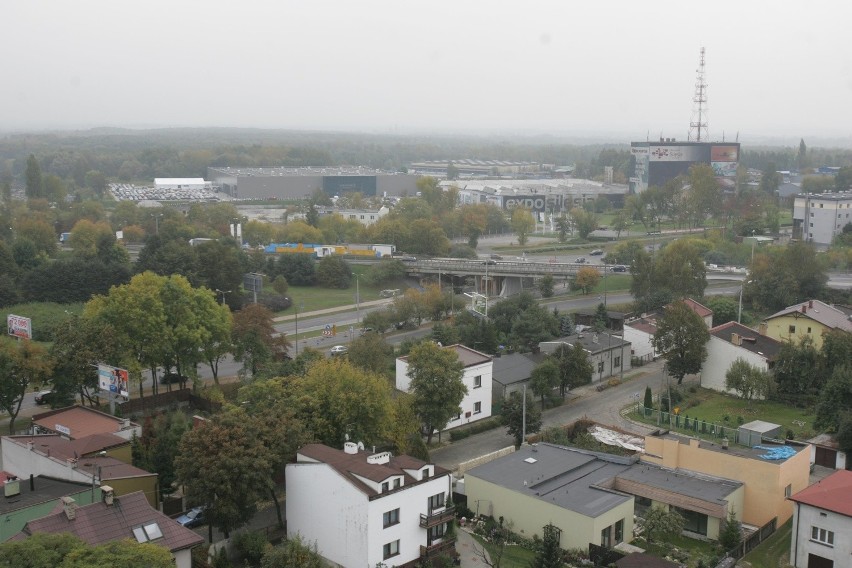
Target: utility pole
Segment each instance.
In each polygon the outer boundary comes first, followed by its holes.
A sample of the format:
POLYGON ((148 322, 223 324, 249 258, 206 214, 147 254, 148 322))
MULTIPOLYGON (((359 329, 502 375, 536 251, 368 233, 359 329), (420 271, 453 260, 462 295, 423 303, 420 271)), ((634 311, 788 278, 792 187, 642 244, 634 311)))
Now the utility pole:
POLYGON ((522 417, 522 432, 521 445, 523 446, 526 441, 526 400, 527 402, 526 395, 526 385, 524 382, 523 387, 523 391, 522 398, 523 396, 522 417))

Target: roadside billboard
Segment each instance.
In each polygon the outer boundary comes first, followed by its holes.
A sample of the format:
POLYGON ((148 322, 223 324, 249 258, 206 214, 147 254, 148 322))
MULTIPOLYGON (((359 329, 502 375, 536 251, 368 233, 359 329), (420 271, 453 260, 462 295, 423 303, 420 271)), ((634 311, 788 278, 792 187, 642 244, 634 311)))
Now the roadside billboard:
POLYGON ((129 399, 128 376, 127 370, 103 364, 98 364, 98 381, 100 390, 111 392, 129 399))
POLYGON ((19 338, 28 339, 32 339, 32 328, 31 319, 24 317, 11 314, 7 314, 7 321, 8 335, 19 338))

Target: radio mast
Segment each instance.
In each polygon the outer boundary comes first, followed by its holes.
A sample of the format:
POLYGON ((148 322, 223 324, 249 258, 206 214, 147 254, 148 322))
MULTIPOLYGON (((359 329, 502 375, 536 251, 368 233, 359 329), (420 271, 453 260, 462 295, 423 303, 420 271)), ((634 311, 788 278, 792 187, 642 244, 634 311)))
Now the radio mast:
POLYGON ((694 103, 688 138, 691 141, 702 142, 702 135, 705 140, 708 138, 707 107, 707 84, 705 80, 705 49, 703 46, 700 51, 700 57, 693 100, 694 103))

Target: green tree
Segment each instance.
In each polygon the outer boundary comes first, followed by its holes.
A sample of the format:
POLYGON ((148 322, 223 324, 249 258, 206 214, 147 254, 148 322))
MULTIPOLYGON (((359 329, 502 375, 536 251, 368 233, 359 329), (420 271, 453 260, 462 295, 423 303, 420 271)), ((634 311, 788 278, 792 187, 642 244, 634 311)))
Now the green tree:
POLYGON ((326 565, 318 551, 316 543, 306 543, 299 534, 287 539, 281 544, 266 551, 263 556, 260 564, 261 568, 322 568, 326 565))
POLYGON ((720 213, 722 202, 722 193, 711 166, 707 164, 699 164, 689 167, 689 190, 687 200, 695 226, 702 226, 708 216, 715 216, 720 213))
POLYGON ((578 270, 574 279, 573 278, 572 286, 582 291, 583 294, 587 294, 598 285, 601 279, 601 275, 597 268, 584 266, 578 270))
POLYGON ((653 408, 653 402, 652 391, 650 386, 646 386, 644 397, 644 401, 643 403, 644 407, 648 409, 653 408))
POLYGON ((713 311, 713 319, 712 324, 714 328, 725 323, 737 320, 738 312, 738 304, 734 299, 723 296, 711 296, 706 299, 705 305, 713 311))
POLYGON ((770 161, 762 171, 759 186, 759 191, 772 195, 775 195, 781 183, 781 175, 776 170, 776 165, 770 161))
POLYGON ((274 327, 273 314, 268 308, 259 304, 250 304, 233 315, 232 332, 231 337, 234 359, 244 364, 243 370, 250 372, 253 377, 267 364, 284 358, 288 352, 289 343, 284 335, 277 332, 274 327))
POLYGON ((612 225, 611 226, 612 230, 616 231, 616 239, 619 239, 622 232, 628 229, 630 225, 630 221, 627 214, 625 210, 622 209, 617 212, 612 221, 612 225))
POLYGON ((532 351, 538 347, 539 343, 553 338, 558 330, 558 322, 551 312, 540 305, 536 304, 524 310, 519 314, 512 324, 511 331, 509 337, 510 342, 519 349, 527 352, 532 351))
POLYGON ((702 318, 693 311, 683 301, 676 301, 666 308, 663 316, 659 319, 656 332, 652 340, 655 349, 662 354, 667 363, 668 374, 677 379, 678 384, 681 384, 685 375, 699 372, 707 355, 706 345, 709 340, 709 332, 702 318))
POLYGON ((523 207, 517 207, 512 211, 511 218, 511 225, 512 229, 517 236, 519 245, 523 246, 526 245, 529 235, 535 227, 535 221, 530 210, 523 207))
POLYGON ((737 358, 730 367, 725 376, 725 387, 730 390, 736 391, 745 401, 750 401, 754 398, 764 398, 770 393, 771 379, 769 373, 750 364, 742 358, 737 358))
POLYGON ((559 367, 555 359, 551 358, 547 358, 542 361, 533 369, 530 379, 530 387, 534 395, 540 397, 541 401, 541 409, 544 410, 545 402, 545 397, 552 393, 553 389, 560 385, 560 372, 559 367))
POLYGON ((833 371, 825 387, 820 391, 816 409, 816 417, 814 425, 817 429, 835 432, 839 430, 844 414, 852 411, 852 367, 847 365, 836 367, 833 371))
POLYGON ((536 406, 528 393, 525 400, 520 392, 514 392, 505 400, 501 414, 503 422, 507 427, 507 434, 514 436, 516 447, 520 447, 524 441, 523 436, 526 432, 527 435, 536 433, 540 431, 542 424, 542 415, 541 410, 537 404, 536 406), (525 421, 524 418, 524 404, 526 406, 525 421), (524 431, 524 424, 527 426, 524 431))
POLYGON ((101 172, 97 170, 91 170, 85 173, 85 182, 86 186, 95 191, 95 192, 99 197, 103 196, 107 188, 107 180, 105 175, 101 172))
POLYGON ((558 347, 553 355, 556 359, 559 367, 559 378, 560 394, 564 398, 566 390, 590 383, 593 375, 594 369, 581 343, 577 342, 572 346, 569 344, 564 344, 558 347))
POLYGON ((847 191, 852 188, 852 166, 843 166, 838 172, 835 177, 835 190, 839 192, 843 191, 847 191))
POLYGON ((159 482, 163 491, 170 492, 175 478, 174 464, 181 438, 189 429, 190 423, 186 415, 177 411, 172 413, 161 414, 152 419, 148 418, 143 425, 142 437, 132 439, 132 449, 133 465, 147 471, 157 473, 159 482))
POLYGON ((349 346, 348 357, 349 362, 363 370, 382 375, 388 374, 389 370, 393 365, 394 359, 394 353, 393 346, 386 342, 382 335, 377 333, 366 333, 350 342, 349 346))
POLYGON ((391 283, 402 281, 406 275, 406 267, 402 261, 395 259, 382 259, 379 263, 371 265, 363 277, 363 281, 367 284, 374 286, 382 286, 391 283))
POLYGON ((779 393, 790 395, 814 394, 819 392, 824 381, 821 370, 819 351, 815 347, 811 338, 807 336, 797 343, 787 341, 783 343, 776 357, 776 362, 773 372, 779 393))
POLYGON ((188 503, 207 505, 206 515, 211 526, 220 529, 227 539, 233 530, 246 524, 257 511, 258 502, 266 496, 271 469, 270 454, 258 433, 257 425, 243 409, 232 408, 193 428, 182 437, 175 463, 177 477, 185 486, 188 503))
POLYGON ((234 241, 228 238, 222 240, 205 242, 195 247, 198 261, 197 271, 198 279, 197 286, 205 286, 211 290, 233 291, 225 300, 233 309, 237 309, 240 305, 238 292, 243 284, 243 269, 240 249, 234 241))
POLYGON ((52 370, 53 364, 46 349, 40 345, 28 340, 15 341, 4 337, 0 340, 0 409, 6 412, 9 416, 9 433, 14 435, 16 419, 19 413, 24 396, 31 384, 46 384, 52 370))
POLYGON ((291 285, 296 286, 310 286, 314 284, 315 280, 316 263, 310 254, 297 254, 285 255, 280 255, 276 263, 276 268, 277 272, 284 276, 291 285))
POLYGON ((319 227, 319 214, 315 207, 313 203, 308 206, 305 216, 306 223, 312 227, 317 228, 319 227))
POLYGON ((582 208, 575 208, 570 211, 570 213, 573 223, 581 239, 586 239, 592 231, 597 229, 599 220, 597 215, 582 208))
POLYGON ((605 305, 602 302, 597 305, 593 322, 593 330, 598 333, 605 331, 609 326, 609 315, 605 305))
POLYGON ((800 171, 805 169, 808 165, 807 147, 803 138, 802 138, 799 145, 797 157, 797 164, 800 171))
POLYGON ((734 550, 742 541, 742 535, 741 531, 742 525, 738 520, 733 507, 729 512, 728 516, 724 523, 719 535, 719 543, 723 546, 726 551, 734 550))
POLYGON ((683 530, 685 520, 681 515, 674 511, 667 511, 660 507, 651 507, 645 514, 642 525, 644 530, 644 534, 648 544, 652 543, 654 538, 670 535, 679 535, 683 530))
POLYGON ((0 544, 0 568, 134 568, 143 566, 147 568, 169 568, 174 566, 174 559, 168 549, 153 543, 139 543, 132 539, 109 541, 96 546, 88 545, 74 535, 67 533, 54 534, 46 533, 36 533, 23 540, 0 544))
POLYGON ((554 279, 552 275, 547 274, 538 280, 538 287, 541 294, 543 298, 551 298, 554 294, 554 279))
POLYGON ((529 564, 529 568, 562 568, 564 565, 563 556, 563 552, 559 545, 560 529, 551 524, 543 526, 543 538, 536 551, 535 557, 529 564))
POLYGON ((458 414, 459 406, 468 390, 462 381, 463 367, 454 350, 440 347, 430 342, 423 342, 412 349, 408 357, 408 375, 411 379, 409 390, 412 394, 414 409, 427 429, 427 445, 431 443, 434 430, 443 430, 450 418, 458 414))
POLYGON ((347 289, 351 286, 352 274, 351 266, 341 257, 336 255, 323 257, 318 264, 316 270, 316 281, 317 285, 327 288, 347 289))
POLYGON ((666 246, 658 256, 655 263, 652 280, 654 288, 660 289, 664 288, 669 290, 672 298, 702 298, 707 285, 706 276, 706 268, 699 245, 693 239, 679 239, 666 246))
POLYGON ((556 219, 557 237, 559 242, 563 243, 567 242, 572 227, 571 218, 563 214, 556 219))
POLYGON ((27 159, 26 165, 25 178, 26 183, 25 187, 27 197, 31 199, 44 197, 42 175, 41 169, 37 158, 31 153, 27 159))

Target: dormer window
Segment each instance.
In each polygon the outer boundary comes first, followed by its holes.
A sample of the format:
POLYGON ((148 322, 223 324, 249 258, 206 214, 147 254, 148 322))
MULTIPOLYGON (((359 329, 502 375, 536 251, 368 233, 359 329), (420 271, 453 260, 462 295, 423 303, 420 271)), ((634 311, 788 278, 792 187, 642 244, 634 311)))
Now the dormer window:
POLYGON ((389 491, 390 490, 390 486, 389 482, 383 482, 381 486, 381 492, 384 493, 389 491))
POLYGON ((422 470, 421 475, 421 479, 428 479, 430 476, 430 471, 428 466, 422 470))
POLYGON ((393 485, 394 489, 400 488, 402 484, 402 479, 400 478, 395 478, 393 481, 393 485))

